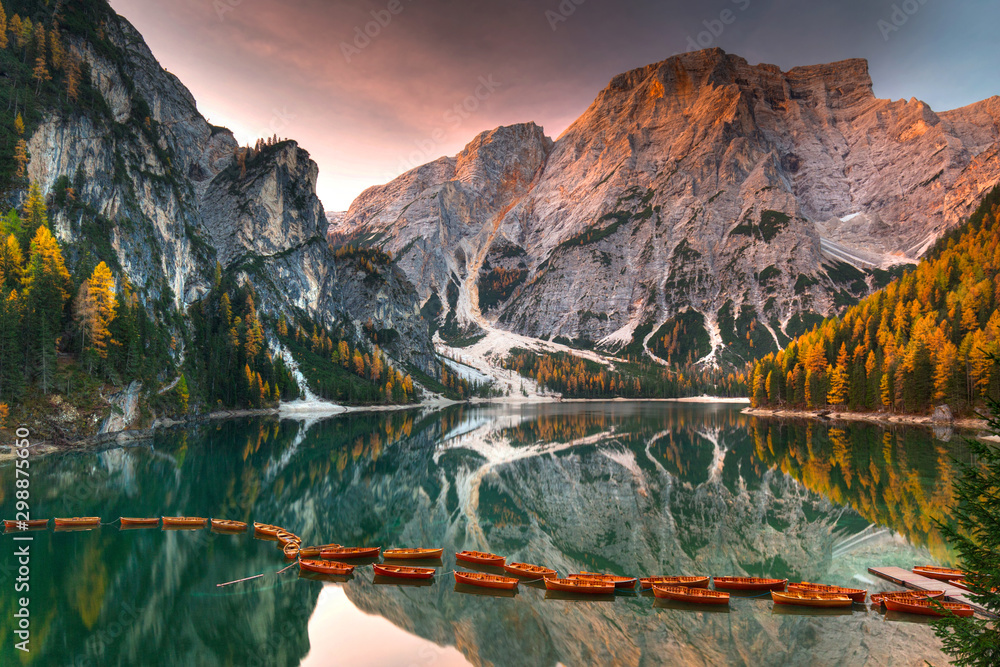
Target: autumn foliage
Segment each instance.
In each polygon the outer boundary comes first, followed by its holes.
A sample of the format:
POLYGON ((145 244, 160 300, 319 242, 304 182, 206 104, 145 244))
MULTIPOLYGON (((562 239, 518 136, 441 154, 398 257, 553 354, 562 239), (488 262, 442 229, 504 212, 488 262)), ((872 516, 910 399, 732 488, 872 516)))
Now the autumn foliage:
POLYGON ((860 410, 923 412, 943 402, 958 412, 970 412, 1000 391, 1000 372, 995 361, 1000 334, 1000 189, 995 189, 965 225, 939 241, 918 267, 847 311, 840 317, 827 320, 789 345, 784 351, 766 356, 754 366, 751 383, 753 405, 821 408, 828 405, 860 410))

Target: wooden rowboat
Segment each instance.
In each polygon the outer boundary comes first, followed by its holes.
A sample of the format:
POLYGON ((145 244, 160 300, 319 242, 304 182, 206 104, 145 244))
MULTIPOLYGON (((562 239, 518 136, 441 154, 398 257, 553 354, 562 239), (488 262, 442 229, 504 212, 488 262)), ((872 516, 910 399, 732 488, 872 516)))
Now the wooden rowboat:
POLYGON ((269 524, 254 522, 254 531, 255 537, 260 536, 266 538, 275 538, 277 533, 283 530, 281 527, 269 524))
POLYGON ((774 604, 779 604, 816 607, 850 607, 853 603, 852 599, 848 596, 835 593, 829 593, 809 591, 803 592, 787 592, 771 591, 771 596, 774 604))
POLYGON ((889 611, 895 611, 932 616, 943 616, 947 614, 940 609, 961 617, 970 617, 974 615, 974 611, 971 606, 960 603, 942 602, 913 598, 884 598, 884 604, 889 611))
POLYGON ((648 590, 655 586, 661 586, 674 587, 679 586, 689 588, 707 588, 709 584, 709 576, 658 576, 656 577, 645 577, 639 579, 641 590, 648 590))
POLYGON ((120 522, 121 526, 150 527, 159 525, 160 518, 144 518, 120 517, 120 522))
MULTIPOLYGON (((947 582, 957 588, 958 588, 967 592, 972 592, 968 580, 964 579, 957 579, 947 582)), ((998 590, 994 588, 990 591, 994 593, 998 590)))
POLYGON ((39 519, 35 520, 22 521, 10 520, 4 520, 5 531, 10 532, 28 530, 38 530, 47 528, 49 520, 47 519, 39 519))
POLYGON ((515 578, 483 573, 454 571, 456 582, 486 588, 505 590, 515 590, 520 582, 515 578))
POLYGON ((442 557, 443 553, 443 548, 398 548, 394 549, 388 549, 384 551, 383 555, 385 559, 404 559, 408 560, 419 559, 438 559, 442 557))
POLYGON ((334 561, 328 561, 307 559, 303 559, 299 561, 300 570, 323 574, 345 576, 351 574, 356 566, 350 564, 334 561))
POLYGON ((340 559, 376 558, 380 555, 381 547, 347 547, 338 546, 322 549, 320 553, 320 558, 337 560, 340 559))
POLYGON ((505 557, 490 553, 465 550, 455 554, 457 560, 483 565, 488 565, 492 566, 503 567, 506 561, 505 557))
POLYGON ((73 518, 58 518, 54 519, 55 527, 69 527, 92 526, 96 526, 100 525, 100 517, 75 517, 73 518))
POLYGON ((293 543, 301 545, 302 539, 298 536, 286 530, 279 530, 275 535, 275 537, 279 543, 283 545, 293 543))
POLYGON ((651 586, 655 597, 680 602, 699 604, 728 605, 730 597, 729 593, 694 587, 680 586, 667 586, 655 584, 651 586))
POLYGON ((781 591, 785 590, 787 579, 774 579, 750 577, 714 577, 713 579, 716 589, 741 590, 772 591, 776 590, 781 591))
POLYGON ((633 577, 603 574, 601 573, 582 572, 568 575, 568 579, 589 579, 603 581, 612 583, 617 589, 634 589, 636 584, 637 579, 633 577))
POLYGON ((524 577, 538 579, 557 576, 557 572, 552 569, 531 564, 514 562, 503 566, 503 569, 509 574, 520 577, 524 577))
POLYGON ((388 577, 410 579, 429 579, 433 577, 435 573, 434 568, 426 568, 399 566, 380 564, 373 564, 375 574, 388 577))
POLYGON ((913 590, 911 591, 903 591, 876 593, 871 595, 871 603, 876 606, 884 606, 885 599, 922 599, 939 598, 944 595, 944 591, 919 591, 913 590))
POLYGON ((203 528, 207 525, 208 519, 200 517, 162 517, 163 524, 163 528, 203 528))
POLYGON ((913 573, 926 577, 942 581, 948 581, 965 577, 967 573, 961 570, 931 566, 918 566, 911 569, 913 573))
POLYGON ((600 595, 613 594, 615 589, 615 583, 603 580, 582 578, 569 578, 563 579, 551 577, 544 580, 545 584, 547 590, 594 595, 600 595))
POLYGON ((219 532, 245 532, 248 528, 247 523, 233 520, 223 519, 211 519, 211 530, 219 532))
POLYGON ((800 582, 798 583, 789 583, 787 591, 792 592, 812 592, 833 593, 847 596, 851 598, 853 602, 860 603, 864 603, 867 597, 867 590, 841 587, 828 585, 816 584, 808 582, 800 582))
POLYGON ((301 547, 299 551, 301 557, 306 558, 319 558, 323 551, 340 547, 341 545, 333 543, 329 544, 316 546, 301 547))
POLYGON ((298 545, 294 543, 289 543, 284 545, 283 550, 284 556, 289 560, 293 560, 299 557, 300 550, 298 545))

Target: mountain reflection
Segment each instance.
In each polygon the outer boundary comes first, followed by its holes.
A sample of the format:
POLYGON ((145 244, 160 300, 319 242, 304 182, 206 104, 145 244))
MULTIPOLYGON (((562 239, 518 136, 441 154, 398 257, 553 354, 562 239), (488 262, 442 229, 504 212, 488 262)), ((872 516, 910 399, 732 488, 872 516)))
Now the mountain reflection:
MULTIPOLYGON (((33 516, 210 516, 280 524, 314 544, 445 546, 444 573, 454 568, 453 552, 468 548, 485 549, 566 571, 603 570, 644 576, 664 573, 773 575, 822 580, 864 572, 856 544, 898 562, 927 560, 920 546, 944 563, 951 560, 933 521, 947 519, 953 458, 963 451, 917 430, 884 431, 871 425, 840 426, 748 419, 731 406, 614 402, 528 406, 459 406, 435 413, 391 412, 345 416, 318 422, 270 419, 237 420, 164 433, 140 446, 50 456, 33 462, 32 510, 33 516), (883 526, 910 542, 868 540, 869 523, 883 526)), ((117 525, 80 533, 32 533, 32 653, 20 657, 25 664, 295 665, 311 652, 307 625, 323 583, 276 572, 285 562, 272 542, 205 532, 119 531, 117 525), (260 573, 269 576, 223 589, 215 585, 260 573)), ((416 589, 372 585, 370 570, 361 569, 343 590, 354 605, 438 646, 453 646, 476 664, 637 664, 671 647, 681 663, 708 664, 742 659, 761 664, 781 664, 795 647, 775 651, 759 644, 760 632, 792 639, 815 632, 816 618, 770 614, 770 602, 735 600, 732 614, 705 615, 657 608, 645 597, 579 603, 544 599, 544 592, 526 586, 513 601, 457 593, 446 573, 432 587, 416 589)), ((915 658, 940 658, 930 629, 892 627, 892 641, 881 642, 915 658)), ((3 516, 13 513, 13 466, 0 468, 3 516)), ((860 633, 864 614, 821 622, 860 633)), ((834 638, 815 639, 817 655, 841 649, 834 638)), ((0 624, 4 655, 12 655, 11 624, 0 624)), ((0 613, 13 614, 14 596, 0 596, 0 613)), ((0 574, 10 586, 12 569, 0 574)))

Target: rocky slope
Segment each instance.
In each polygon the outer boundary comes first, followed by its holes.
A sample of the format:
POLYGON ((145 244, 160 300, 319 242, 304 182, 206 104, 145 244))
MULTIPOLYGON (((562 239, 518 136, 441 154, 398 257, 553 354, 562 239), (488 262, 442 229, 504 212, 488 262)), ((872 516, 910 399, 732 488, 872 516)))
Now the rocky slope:
POLYGON ((325 239, 327 223, 323 207, 316 195, 317 166, 293 140, 270 145, 247 161, 245 171, 237 162, 238 144, 229 129, 210 125, 198 111, 194 98, 176 77, 162 69, 135 28, 101 2, 93 1, 76 10, 104 28, 96 34, 71 33, 70 46, 84 58, 104 103, 72 115, 50 114, 30 139, 29 177, 49 193, 67 181, 76 185, 74 206, 52 209, 56 234, 75 256, 91 255, 106 261, 137 288, 147 302, 171 303, 181 311, 206 293, 216 261, 240 279, 251 278, 263 297, 262 310, 269 313, 303 314, 331 325, 346 317, 359 328, 370 318, 377 329, 394 329, 402 334, 389 353, 426 368, 433 353, 414 291, 400 272, 390 269, 388 279, 376 285, 349 262, 336 260, 325 239))
POLYGON ((687 345, 703 356, 709 350, 692 342, 701 336, 736 362, 770 349, 889 278, 882 270, 917 258, 944 229, 957 223, 986 190, 999 181, 1000 97, 939 114, 918 100, 894 101, 875 98, 865 60, 780 70, 713 49, 683 55, 615 77, 584 114, 553 143, 532 123, 483 132, 455 158, 442 158, 363 193, 334 227, 332 236, 373 242, 397 255, 398 263, 443 321, 452 313, 457 326, 497 326, 531 336, 601 341, 610 348, 663 335, 684 318, 687 345))

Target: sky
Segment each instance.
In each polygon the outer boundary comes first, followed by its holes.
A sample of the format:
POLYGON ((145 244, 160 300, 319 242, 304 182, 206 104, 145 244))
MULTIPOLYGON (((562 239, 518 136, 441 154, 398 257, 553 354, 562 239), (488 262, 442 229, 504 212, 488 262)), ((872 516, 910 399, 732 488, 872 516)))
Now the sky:
POLYGON ((318 193, 328 211, 345 210, 361 191, 444 155, 455 155, 482 130, 534 120, 556 139, 616 74, 698 48, 718 47, 757 63, 777 64, 784 69, 857 57, 868 58, 876 96, 894 99, 920 98, 937 111, 959 107, 1000 93, 1000 43, 994 32, 1000 21, 1000 3, 993 0, 713 0, 699 3, 667 0, 110 0, 113 8, 137 27, 162 65, 188 86, 209 122, 231 128, 243 144, 271 134, 297 140, 320 166, 318 193))

